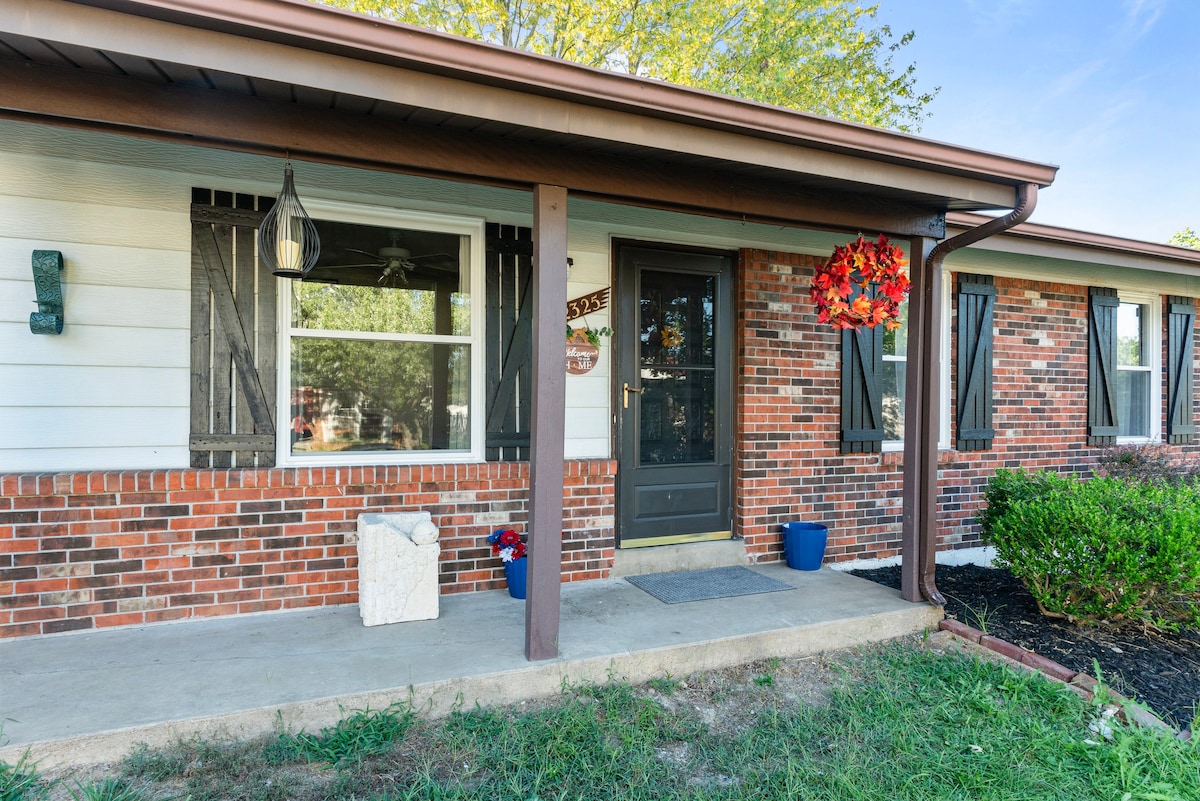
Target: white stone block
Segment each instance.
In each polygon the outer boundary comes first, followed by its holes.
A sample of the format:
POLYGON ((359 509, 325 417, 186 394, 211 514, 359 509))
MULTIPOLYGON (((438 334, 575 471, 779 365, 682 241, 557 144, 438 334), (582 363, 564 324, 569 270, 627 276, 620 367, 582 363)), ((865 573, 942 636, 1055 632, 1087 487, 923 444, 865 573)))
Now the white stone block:
POLYGON ((438 531, 428 511, 384 514, 363 514, 358 517, 357 542, 359 570, 359 607, 364 625, 369 626, 417 620, 436 619, 439 614, 438 566, 440 547, 437 541, 438 531))

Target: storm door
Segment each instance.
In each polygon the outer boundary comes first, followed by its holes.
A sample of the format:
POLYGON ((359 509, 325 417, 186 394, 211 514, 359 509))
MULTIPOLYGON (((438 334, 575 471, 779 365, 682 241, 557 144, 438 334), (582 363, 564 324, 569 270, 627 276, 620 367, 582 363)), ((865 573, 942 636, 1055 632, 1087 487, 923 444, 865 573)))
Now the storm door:
POLYGON ((615 336, 617 351, 615 401, 618 429, 617 545, 623 548, 729 538, 731 534, 732 314, 731 305, 732 256, 627 246, 618 248, 615 336))

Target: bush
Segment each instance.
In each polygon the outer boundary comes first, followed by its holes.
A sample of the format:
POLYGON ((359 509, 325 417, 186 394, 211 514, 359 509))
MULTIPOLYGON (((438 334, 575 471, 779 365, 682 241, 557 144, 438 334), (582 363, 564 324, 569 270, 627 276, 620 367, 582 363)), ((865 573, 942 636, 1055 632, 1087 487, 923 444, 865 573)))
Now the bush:
POLYGON ((1029 474, 1000 469, 990 481, 986 494, 987 506, 980 518, 983 540, 997 548, 998 562, 1025 583, 1044 614, 1078 623, 1126 619, 1173 630, 1181 624, 1200 628, 1200 482, 1142 482, 1108 476, 1085 481, 1048 472, 1029 474))
POLYGON ((1104 450, 1098 460, 1098 475, 1141 481, 1163 482, 1177 484, 1190 482, 1200 477, 1200 467, 1182 460, 1163 445, 1134 445, 1130 446, 1115 446, 1104 450))

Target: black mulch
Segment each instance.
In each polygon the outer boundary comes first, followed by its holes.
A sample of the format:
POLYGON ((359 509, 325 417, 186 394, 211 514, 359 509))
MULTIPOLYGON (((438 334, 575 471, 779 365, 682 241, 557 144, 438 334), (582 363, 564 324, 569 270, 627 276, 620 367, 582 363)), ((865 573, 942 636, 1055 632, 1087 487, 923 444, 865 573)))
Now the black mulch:
MULTIPOLYGON (((973 566, 937 566, 937 587, 947 598, 946 614, 951 617, 1053 660, 1077 672, 1095 675, 1095 659, 1105 682, 1124 695, 1145 704, 1179 729, 1189 726, 1200 702, 1200 631, 1177 634, 1146 632, 1139 626, 1104 625, 1081 627, 1042 615, 1028 590, 1006 570, 973 566)), ((901 583, 899 567, 886 568, 853 571, 853 574, 898 589, 901 583)))

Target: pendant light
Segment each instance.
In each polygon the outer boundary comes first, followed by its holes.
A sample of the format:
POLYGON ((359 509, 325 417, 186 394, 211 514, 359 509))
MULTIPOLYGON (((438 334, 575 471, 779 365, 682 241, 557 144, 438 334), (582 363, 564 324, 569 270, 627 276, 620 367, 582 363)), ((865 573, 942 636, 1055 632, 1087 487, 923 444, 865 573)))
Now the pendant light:
POLYGON ((320 241, 315 225, 304 209, 295 191, 291 163, 287 159, 284 169, 284 182, 276 203, 260 224, 258 232, 258 245, 260 257, 267 263, 274 275, 294 279, 303 279, 315 265, 320 253, 320 241))

